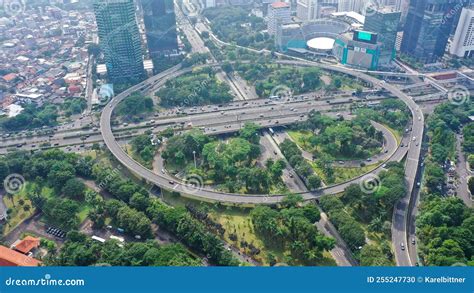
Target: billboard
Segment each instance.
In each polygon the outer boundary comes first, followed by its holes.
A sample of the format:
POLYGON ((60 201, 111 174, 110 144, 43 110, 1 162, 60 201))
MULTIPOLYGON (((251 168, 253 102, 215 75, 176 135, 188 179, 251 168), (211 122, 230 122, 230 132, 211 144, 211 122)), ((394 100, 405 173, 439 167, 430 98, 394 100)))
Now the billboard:
POLYGON ((376 44, 377 42, 377 34, 375 33, 364 31, 360 31, 356 30, 355 32, 354 30, 353 40, 356 41, 367 43, 376 44))

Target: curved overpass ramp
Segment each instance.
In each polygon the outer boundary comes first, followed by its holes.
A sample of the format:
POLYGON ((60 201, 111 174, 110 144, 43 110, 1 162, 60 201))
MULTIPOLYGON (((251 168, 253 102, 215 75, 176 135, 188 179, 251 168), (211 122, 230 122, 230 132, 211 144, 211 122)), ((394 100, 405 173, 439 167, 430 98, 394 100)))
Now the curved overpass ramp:
MULTIPOLYGON (((169 183, 173 179, 166 174, 156 174, 134 160, 123 150, 114 137, 111 127, 111 117, 115 106, 132 93, 138 90, 153 87, 157 84, 181 74, 179 66, 175 66, 128 89, 113 98, 103 110, 100 120, 100 128, 105 144, 118 161, 131 171, 149 182, 166 189, 179 192, 186 196, 206 201, 215 201, 233 204, 247 205, 264 204, 276 204, 286 196, 282 195, 248 195, 228 193, 205 189, 195 189, 181 182, 169 183)), ((299 66, 316 66, 328 70, 350 75, 383 88, 402 100, 410 109, 413 119, 413 136, 420 142, 423 134, 424 119, 418 106, 412 99, 397 88, 362 72, 341 67, 301 60, 294 61, 290 60, 282 60, 278 63, 299 66)), ((409 197, 404 197, 395 208, 392 224, 392 236, 393 244, 403 240, 406 244, 407 214, 409 197)), ((408 189, 408 195, 412 192, 419 159, 421 145, 412 141, 409 145, 405 169, 408 189)), ((348 186, 359 181, 360 177, 345 183, 327 187, 313 192, 300 193, 305 200, 313 199, 325 194, 332 194, 342 192, 348 186)), ((400 247, 395 247, 397 264, 402 265, 411 265, 407 250, 399 251, 400 247)), ((389 161, 401 161, 405 155, 406 149, 398 148, 396 152, 390 157, 389 161)), ((380 166, 370 173, 377 174, 384 168, 380 166)))

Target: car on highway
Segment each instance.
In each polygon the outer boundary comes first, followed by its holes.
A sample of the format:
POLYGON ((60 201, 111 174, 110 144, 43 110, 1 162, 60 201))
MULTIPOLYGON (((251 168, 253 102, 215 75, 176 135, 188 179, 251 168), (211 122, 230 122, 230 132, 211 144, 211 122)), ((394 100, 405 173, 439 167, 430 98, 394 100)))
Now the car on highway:
POLYGON ((416 139, 415 135, 414 137, 413 135, 412 141, 415 141, 416 139))
POLYGON ((414 236, 411 240, 412 245, 415 245, 416 241, 415 243, 415 239, 414 236))
POLYGON ((401 245, 400 246, 401 250, 405 250, 405 246, 403 242, 399 244, 401 245))
POLYGON ((174 185, 176 183, 172 180, 170 180, 169 183, 170 185, 174 185))

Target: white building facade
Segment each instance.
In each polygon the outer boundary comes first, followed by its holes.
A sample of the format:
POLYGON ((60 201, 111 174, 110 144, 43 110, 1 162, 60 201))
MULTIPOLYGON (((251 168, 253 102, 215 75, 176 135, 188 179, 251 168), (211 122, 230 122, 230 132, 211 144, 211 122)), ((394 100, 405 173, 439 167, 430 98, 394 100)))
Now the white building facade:
POLYGON ((282 25, 287 24, 292 22, 291 15, 291 9, 289 3, 281 2, 275 2, 270 5, 268 13, 268 33, 271 35, 275 35, 277 31, 278 25, 282 25))
POLYGON ((466 58, 474 57, 474 6, 470 6, 462 9, 457 28, 450 46, 450 53, 459 57, 466 58))

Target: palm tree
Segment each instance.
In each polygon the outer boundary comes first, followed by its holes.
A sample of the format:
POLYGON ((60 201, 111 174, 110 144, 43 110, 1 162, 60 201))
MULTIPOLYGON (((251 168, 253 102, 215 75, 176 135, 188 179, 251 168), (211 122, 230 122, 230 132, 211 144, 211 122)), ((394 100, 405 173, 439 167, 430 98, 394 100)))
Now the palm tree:
POLYGON ((13 194, 8 192, 7 194, 6 194, 8 198, 9 198, 12 203, 12 206, 15 207, 15 204, 13 200, 13 194))

